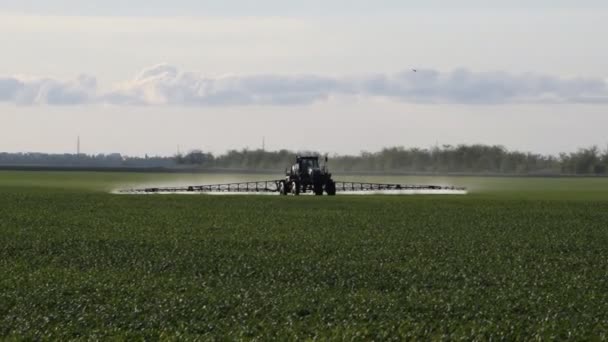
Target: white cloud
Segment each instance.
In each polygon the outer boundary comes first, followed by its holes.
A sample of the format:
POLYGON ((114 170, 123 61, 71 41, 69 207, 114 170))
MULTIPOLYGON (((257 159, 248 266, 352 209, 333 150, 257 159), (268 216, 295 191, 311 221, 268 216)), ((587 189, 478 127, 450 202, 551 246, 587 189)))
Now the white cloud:
POLYGON ((477 73, 462 69, 449 72, 430 70, 407 71, 393 74, 360 75, 340 77, 317 75, 228 75, 217 77, 208 77, 200 73, 179 71, 176 67, 166 64, 161 64, 144 70, 133 79, 119 84, 106 91, 99 90, 95 77, 82 76, 75 80, 65 81, 43 78, 0 77, 0 102, 30 105, 68 105, 100 103, 115 105, 214 106, 275 105, 307 105, 324 101, 333 96, 381 97, 407 103, 460 104, 566 103, 608 103, 608 86, 605 80, 600 78, 574 78, 568 79, 531 73, 515 75, 504 72, 489 72, 477 73))
POLYGON ((0 77, 0 101, 26 105, 71 105, 91 103, 97 101, 97 83, 95 78, 84 75, 73 81, 63 81, 46 78, 3 77, 0 77))
POLYGON ((335 93, 340 93, 342 85, 338 81, 331 78, 309 75, 288 76, 270 75, 261 75, 241 76, 229 75, 211 78, 198 73, 187 72, 181 73, 174 67, 163 64, 142 71, 136 78, 120 85, 105 96, 105 100, 110 103, 154 104, 196 106, 229 105, 276 105, 309 104, 323 100, 335 93))
POLYGON ((159 0, 131 0, 127 2, 118 0, 91 1, 73 0, 54 0, 50 2, 46 0, 0 0, 0 9, 32 13, 57 13, 85 15, 125 15, 180 15, 203 14, 226 15, 318 15, 339 13, 343 14, 367 14, 381 12, 400 12, 419 9, 443 10, 448 9, 521 9, 525 10, 536 9, 575 8, 606 8, 605 2, 598 0, 579 0, 575 2, 568 0, 536 0, 532 3, 525 0, 495 0, 489 5, 487 1, 475 0, 460 0, 458 5, 441 0, 378 0, 374 1, 364 0, 316 0, 298 1, 266 0, 247 1, 240 0, 207 1, 185 0, 174 0, 170 2, 159 0))

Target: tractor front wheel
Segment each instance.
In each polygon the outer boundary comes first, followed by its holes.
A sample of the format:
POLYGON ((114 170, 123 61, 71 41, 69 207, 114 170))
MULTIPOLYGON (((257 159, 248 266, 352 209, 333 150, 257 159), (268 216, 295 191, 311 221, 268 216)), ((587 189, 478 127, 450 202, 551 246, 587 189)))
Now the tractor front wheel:
POLYGON ((288 193, 285 181, 281 181, 280 183, 279 181, 279 191, 280 195, 287 195, 288 193))
POLYGON ((292 195, 299 196, 300 194, 300 184, 298 182, 294 181, 291 184, 291 191, 292 195))

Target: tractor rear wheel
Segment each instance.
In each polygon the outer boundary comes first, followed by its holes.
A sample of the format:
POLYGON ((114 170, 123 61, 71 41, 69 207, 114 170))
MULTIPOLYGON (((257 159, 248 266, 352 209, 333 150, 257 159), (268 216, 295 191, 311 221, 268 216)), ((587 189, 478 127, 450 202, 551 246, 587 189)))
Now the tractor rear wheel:
POLYGON ((291 184, 291 193, 296 196, 299 196, 300 194, 300 184, 298 182, 294 181, 291 184))
POLYGON ((322 184, 314 184, 313 187, 314 194, 317 196, 322 196, 323 194, 323 188, 322 184))
POLYGON ((329 196, 335 196, 336 194, 336 189, 335 182, 331 181, 329 181, 325 186, 325 190, 329 196))

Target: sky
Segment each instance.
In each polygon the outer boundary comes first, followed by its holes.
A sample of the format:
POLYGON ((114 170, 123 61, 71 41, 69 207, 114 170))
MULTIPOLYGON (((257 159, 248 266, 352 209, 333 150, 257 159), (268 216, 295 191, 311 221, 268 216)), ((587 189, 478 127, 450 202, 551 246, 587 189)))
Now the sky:
POLYGON ((555 154, 593 145, 608 147, 608 66, 608 47, 602 34, 608 31, 608 4, 600 1, 498 1, 449 1, 335 0, 281 1, 277 0, 171 1, 0 0, 0 151, 66 153, 74 152, 79 135, 83 152, 164 155, 195 149, 221 153, 229 149, 260 148, 264 139, 268 149, 316 150, 320 152, 353 154, 393 146, 418 147, 480 143, 502 145, 510 149, 555 154))

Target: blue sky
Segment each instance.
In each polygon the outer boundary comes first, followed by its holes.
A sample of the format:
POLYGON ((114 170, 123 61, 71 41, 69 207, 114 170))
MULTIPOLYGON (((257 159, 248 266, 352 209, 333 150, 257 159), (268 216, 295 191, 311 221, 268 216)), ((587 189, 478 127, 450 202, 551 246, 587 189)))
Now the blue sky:
POLYGON ((71 152, 76 135, 82 135, 83 149, 89 153, 172 154, 177 146, 222 152, 229 148, 257 147, 264 135, 270 147, 349 153, 395 145, 427 147, 438 143, 495 143, 526 151, 556 153, 591 145, 606 146, 608 87, 608 46, 603 43, 608 27, 608 5, 601 1, 510 1, 458 1, 458 6, 446 1, 280 1, 276 0, 174 1, 67 1, 0 1, 0 121, 0 147, 7 151, 71 152), (299 124, 306 133, 295 137, 285 128, 293 117, 309 118, 299 124), (205 127, 230 127, 229 133, 205 127))

